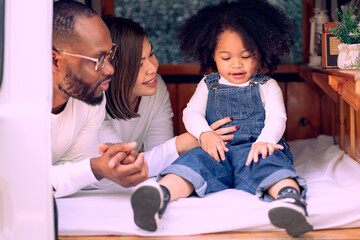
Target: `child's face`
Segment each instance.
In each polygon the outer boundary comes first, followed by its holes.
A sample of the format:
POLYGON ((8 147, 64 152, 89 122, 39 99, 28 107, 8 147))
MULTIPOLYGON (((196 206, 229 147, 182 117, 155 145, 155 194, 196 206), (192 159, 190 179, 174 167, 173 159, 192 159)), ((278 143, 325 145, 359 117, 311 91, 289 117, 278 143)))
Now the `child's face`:
POLYGON ((238 33, 227 30, 220 35, 218 43, 215 49, 214 60, 216 63, 218 71, 225 79, 232 83, 237 84, 245 83, 254 75, 258 68, 258 56, 253 54, 245 48, 242 39, 238 33))

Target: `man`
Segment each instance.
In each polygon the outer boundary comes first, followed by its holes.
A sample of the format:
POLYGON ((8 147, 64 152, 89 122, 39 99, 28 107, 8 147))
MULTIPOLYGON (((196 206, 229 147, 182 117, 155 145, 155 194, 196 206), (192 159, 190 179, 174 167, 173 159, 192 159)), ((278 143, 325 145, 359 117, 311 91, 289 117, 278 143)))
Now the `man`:
POLYGON ((109 184, 109 180, 125 187, 134 186, 148 178, 148 168, 143 156, 134 150, 136 142, 128 143, 104 144, 98 145, 98 132, 105 115, 105 104, 104 91, 108 88, 111 76, 114 72, 114 68, 110 63, 118 46, 112 42, 108 28, 99 16, 87 6, 75 1, 60 1, 54 3, 53 34, 53 90, 52 113, 52 148, 53 166, 51 170, 51 183, 56 190, 55 197, 60 197, 72 194, 86 187, 100 187, 109 184))

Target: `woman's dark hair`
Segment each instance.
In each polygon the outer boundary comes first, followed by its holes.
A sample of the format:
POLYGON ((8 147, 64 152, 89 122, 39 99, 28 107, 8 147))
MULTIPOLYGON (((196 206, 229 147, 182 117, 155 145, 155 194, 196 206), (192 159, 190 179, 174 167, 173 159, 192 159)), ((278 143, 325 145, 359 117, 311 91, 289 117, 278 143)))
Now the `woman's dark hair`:
POLYGON ((239 34, 243 40, 246 49, 253 53, 257 50, 260 52, 259 66, 267 69, 266 73, 270 74, 274 72, 280 62, 280 58, 290 53, 291 48, 294 42, 290 33, 291 27, 290 21, 283 11, 264 0, 240 0, 231 2, 222 2, 216 5, 208 6, 198 11, 197 14, 189 18, 181 28, 178 35, 181 51, 187 57, 200 63, 200 69, 201 73, 209 71, 217 71, 216 63, 213 58, 220 34, 227 30, 235 32, 239 34))
POLYGON ((110 31, 113 42, 118 44, 119 47, 113 61, 113 65, 115 69, 114 75, 112 77, 109 88, 105 91, 107 100, 106 107, 107 112, 113 119, 129 119, 140 116, 130 108, 130 101, 132 93, 139 71, 142 53, 144 39, 147 39, 147 34, 143 28, 138 24, 129 19, 118 17, 105 16, 104 20, 110 31))

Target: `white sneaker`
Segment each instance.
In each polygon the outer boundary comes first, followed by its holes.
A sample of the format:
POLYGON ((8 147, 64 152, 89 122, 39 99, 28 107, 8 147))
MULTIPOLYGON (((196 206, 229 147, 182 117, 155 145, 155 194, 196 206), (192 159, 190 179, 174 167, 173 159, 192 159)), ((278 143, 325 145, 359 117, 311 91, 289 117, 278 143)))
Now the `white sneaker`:
POLYGON ((282 199, 278 199, 272 202, 272 206, 268 213, 269 218, 272 224, 277 227, 285 229, 288 234, 293 237, 296 237, 309 231, 313 230, 313 226, 309 223, 306 210, 306 204, 301 200, 291 197, 287 197, 282 199))
POLYGON ((134 215, 134 220, 136 225, 142 229, 149 231, 156 231, 158 226, 159 218, 159 210, 162 208, 164 200, 163 193, 159 184, 154 181, 148 180, 136 186, 132 194, 131 199, 131 204, 133 209, 134 215))

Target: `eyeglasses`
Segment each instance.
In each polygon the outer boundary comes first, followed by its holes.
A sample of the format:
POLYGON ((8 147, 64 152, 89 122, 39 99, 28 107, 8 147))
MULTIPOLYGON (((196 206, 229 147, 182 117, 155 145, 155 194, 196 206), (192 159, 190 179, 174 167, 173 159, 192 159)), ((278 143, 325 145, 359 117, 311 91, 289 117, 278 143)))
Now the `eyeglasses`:
POLYGON ((102 55, 98 58, 94 58, 82 55, 69 52, 62 50, 58 50, 54 48, 52 49, 60 53, 66 54, 67 55, 81 58, 85 59, 90 60, 96 63, 95 67, 95 71, 99 71, 105 66, 106 60, 111 61, 112 61, 115 55, 117 48, 118 50, 118 46, 115 42, 114 44, 113 42, 112 47, 107 53, 102 55))

